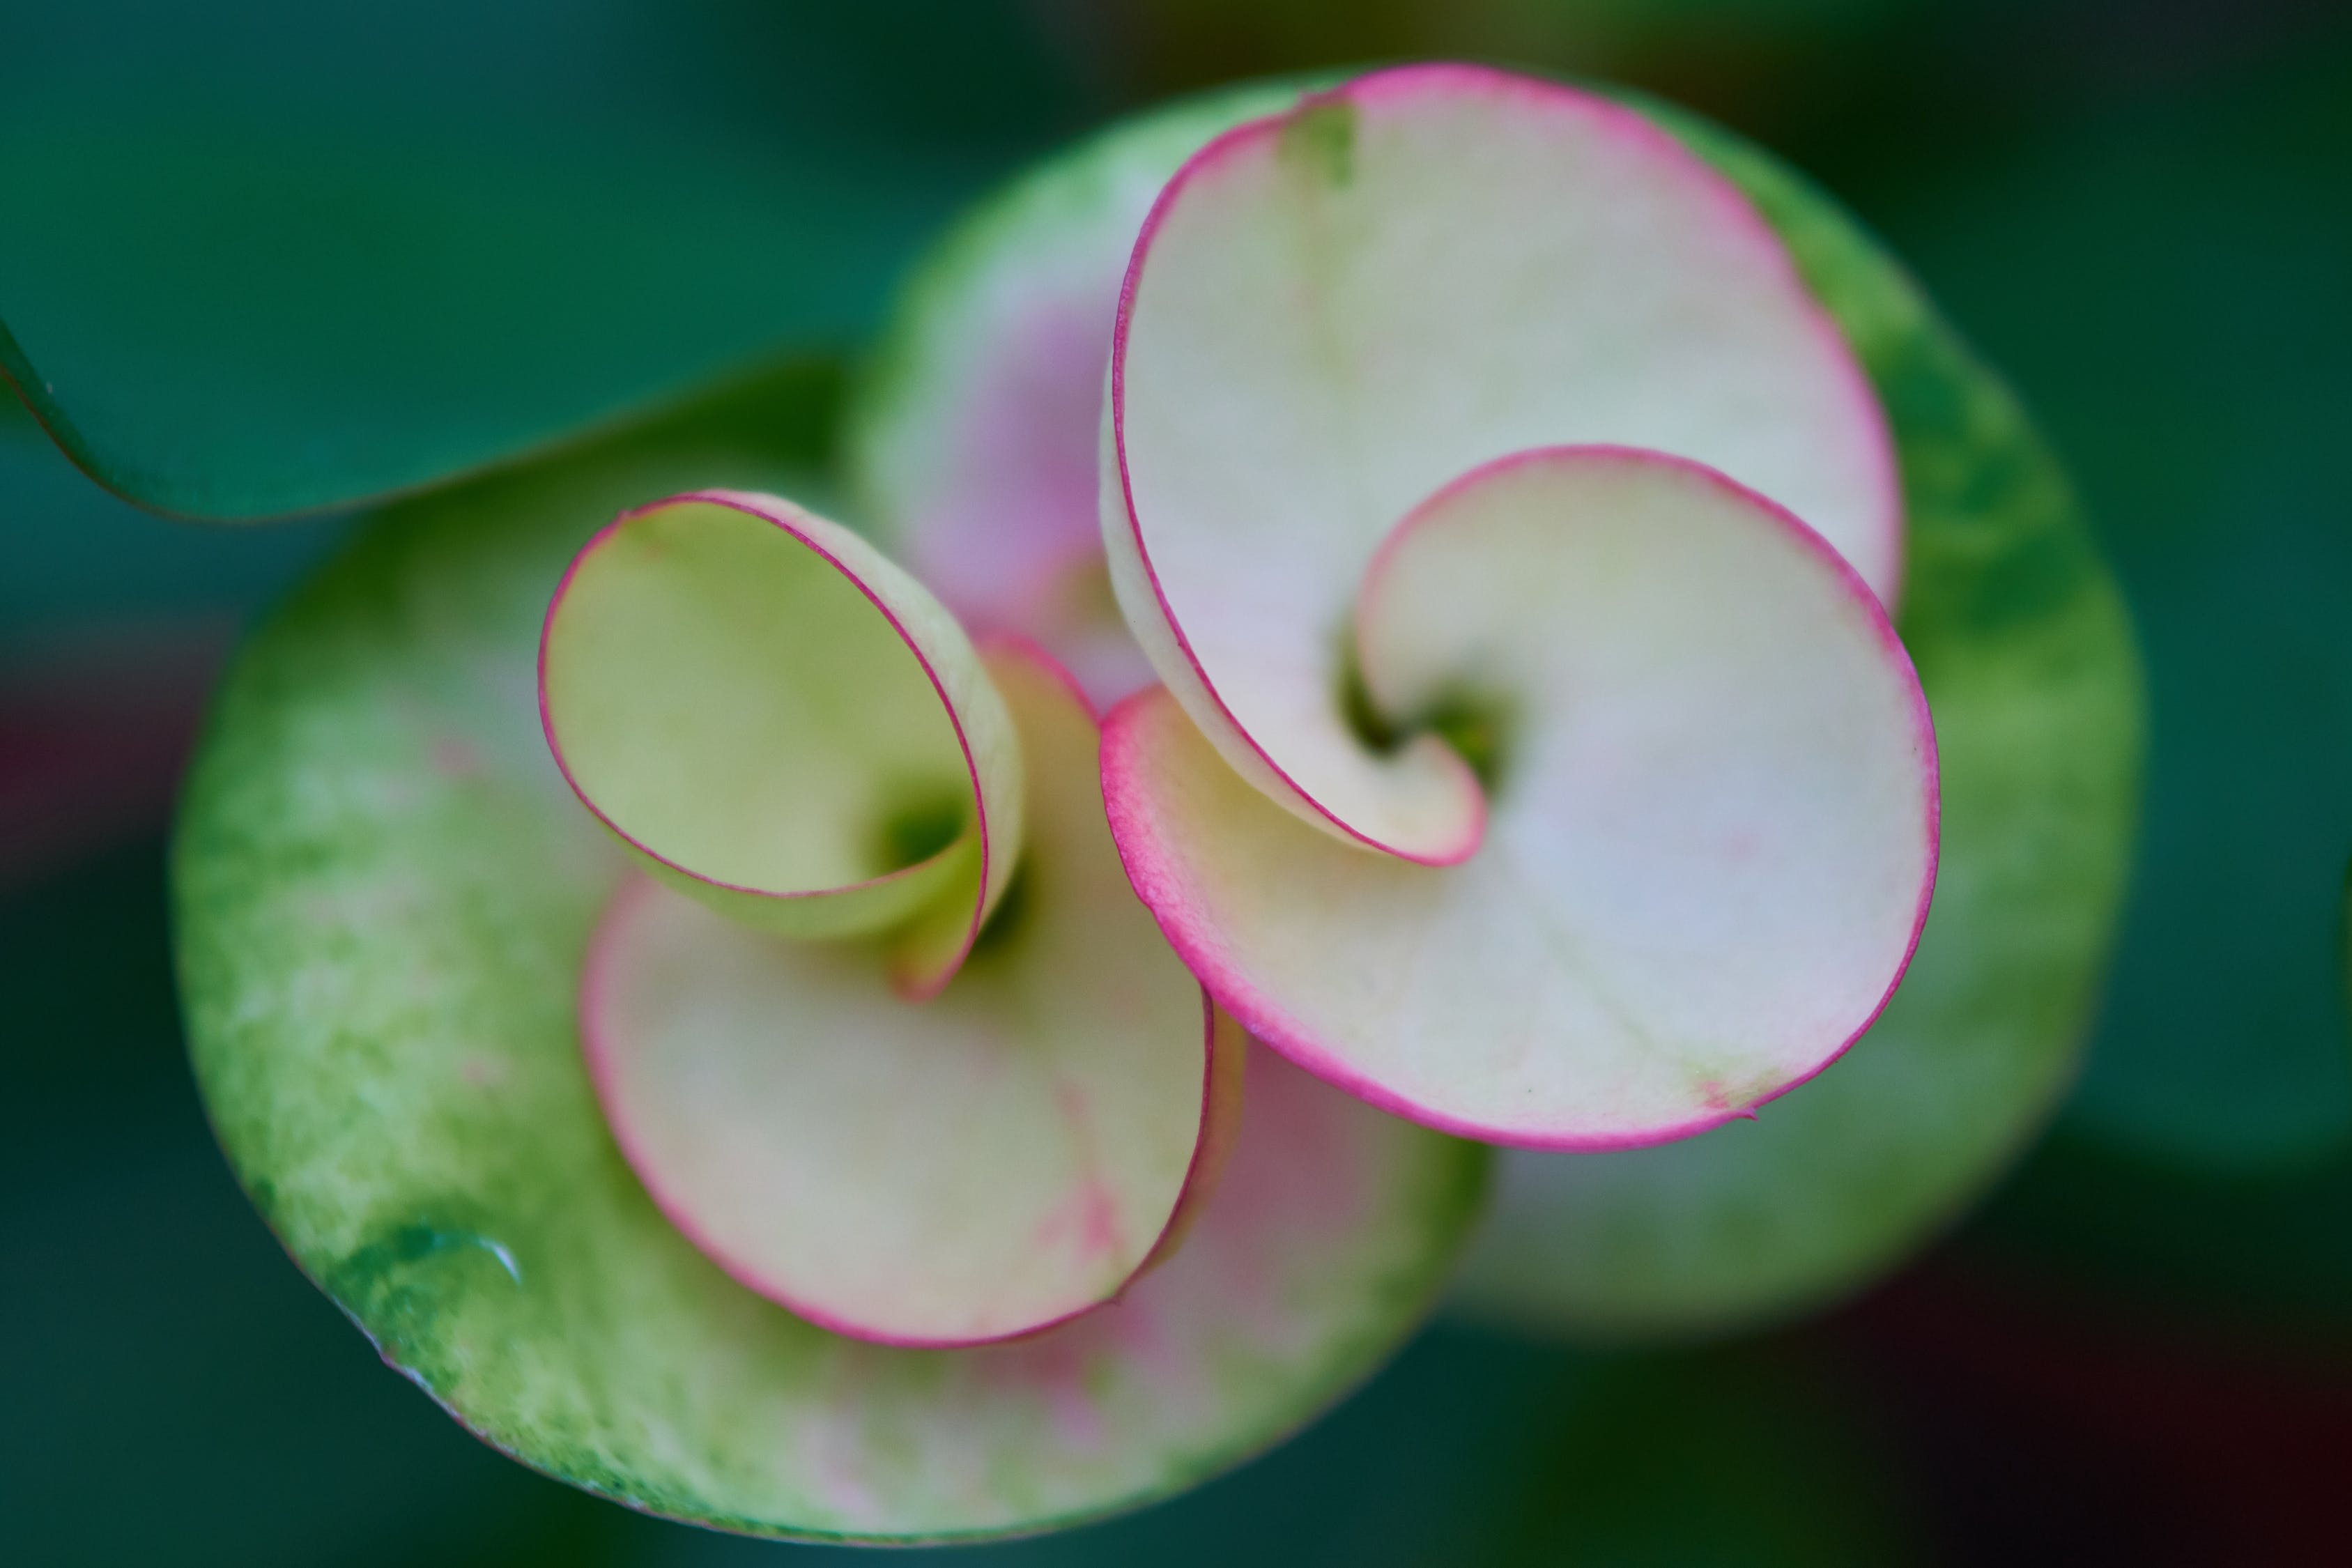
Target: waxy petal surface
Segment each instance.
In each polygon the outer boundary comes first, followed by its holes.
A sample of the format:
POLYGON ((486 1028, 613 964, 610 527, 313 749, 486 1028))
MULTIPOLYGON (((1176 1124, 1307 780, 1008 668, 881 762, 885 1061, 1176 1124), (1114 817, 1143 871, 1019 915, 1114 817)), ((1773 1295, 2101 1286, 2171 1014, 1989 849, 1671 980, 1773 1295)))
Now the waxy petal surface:
POLYGON ((737 483, 799 487, 724 440, 646 450, 624 445, 469 486, 384 513, 255 636, 224 688, 179 820, 175 920, 195 1075, 230 1163, 289 1250, 397 1366, 482 1438, 547 1472, 639 1509, 754 1534, 911 1542, 1023 1532, 1080 1521, 1179 1491, 1290 1433, 1387 1357, 1427 1309, 1474 1210, 1485 1152, 1379 1114, 1261 1050, 1249 1060, 1245 1115, 1223 1179, 1181 1250, 1109 1305, 1028 1341, 972 1351, 902 1351, 829 1334, 733 1281, 659 1214, 604 1123, 583 1062, 575 1006, 590 931, 632 863, 569 794, 541 737, 530 671, 549 588, 598 519, 722 473, 737 483))
POLYGON ((1656 1142, 1741 1115, 1816 1071, 1868 1026, 1899 978, 1926 917, 1936 862, 1935 748, 1916 677, 1873 595, 1819 538, 1769 502, 1694 464, 1613 448, 1551 448, 1502 460, 1470 474, 1413 511, 1376 561, 1355 620, 1372 697, 1411 714, 1458 695, 1502 716, 1506 745, 1485 845, 1467 864, 1440 870, 1362 853, 1273 807, 1222 763, 1170 695, 1138 698, 1114 717, 1105 771, 1114 829, 1139 890, 1207 985, 1254 1033, 1317 1072, 1402 1114, 1491 1142, 1591 1150, 1656 1142))
POLYGON ((583 987, 582 1024, 591 1073, 615 1137, 664 1212, 733 1277, 811 1321, 861 1338, 912 1345, 968 1345, 1031 1332, 1113 1298, 1140 1270, 1231 1133, 1210 1123, 1241 1115, 1239 1036, 1216 1051, 1206 998, 1132 896, 1103 819, 1095 719, 1057 667, 1015 646, 988 658, 1026 759, 1029 818, 1019 895, 944 992, 919 1006, 891 996, 876 954, 856 945, 788 942, 738 925, 646 878, 625 889, 600 923, 583 987))
POLYGON ((960 624, 923 587, 858 535, 775 496, 711 490, 684 495, 626 513, 595 535, 563 576, 547 613, 540 661, 541 712, 549 745, 581 799, 663 880, 733 919, 796 937, 835 936, 900 928, 894 967, 907 990, 929 994, 950 977, 1017 864, 1022 824, 1022 755, 1003 701, 960 624))
POLYGON ((1804 518, 1890 602, 1899 575, 1900 510, 1883 416, 1844 340, 1802 285, 1778 238, 1735 186, 1632 110, 1579 89, 1472 67, 1381 71, 1224 135, 1187 163, 1156 205, 1130 261, 1112 352, 1101 513, 1116 593, 1156 669, 1228 761, 1286 807, 1336 833, 1412 859, 1450 865, 1475 852, 1482 826, 1475 780, 1439 746, 1374 753, 1350 731, 1340 704, 1346 618, 1371 554, 1405 511, 1463 472, 1513 451, 1570 442, 1650 447, 1715 467, 1804 518))

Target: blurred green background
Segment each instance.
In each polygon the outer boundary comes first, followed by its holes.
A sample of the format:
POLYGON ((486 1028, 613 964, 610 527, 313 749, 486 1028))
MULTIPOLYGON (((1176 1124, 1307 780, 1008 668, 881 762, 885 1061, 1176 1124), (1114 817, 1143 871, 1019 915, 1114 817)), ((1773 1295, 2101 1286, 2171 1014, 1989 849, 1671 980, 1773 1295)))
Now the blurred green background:
POLYGON ((739 0, 429 0, 382 10, 268 0, 0 4, 0 357, 79 462, 147 505, 212 517, 328 511, 269 527, 163 521, 79 473, 22 406, 0 410, 0 1560, 32 1564, 718 1564, 845 1556, 733 1541, 625 1514, 481 1450, 395 1376, 288 1265, 226 1174, 186 1077, 171 987, 160 849, 178 763, 236 627, 340 537, 334 506, 499 458, 788 349, 855 349, 914 245, 992 175, 1120 109, 1235 76, 1410 56, 1467 56, 1630 80, 1724 120, 1807 169, 1885 236, 2044 423, 2132 596, 2153 681, 2153 750, 2143 848, 2105 1008, 2083 1079, 2045 1143, 1965 1227, 1899 1279, 1821 1322, 1702 1350, 1552 1349, 1442 1323, 1341 1412, 1280 1452, 1172 1506, 1047 1542, 962 1552, 972 1563, 1744 1564, 2342 1562, 2336 1499, 2352 1477, 2352 1070, 2342 927, 2352 789, 2352 14, 2290 0, 1054 0, 799 5, 739 0))

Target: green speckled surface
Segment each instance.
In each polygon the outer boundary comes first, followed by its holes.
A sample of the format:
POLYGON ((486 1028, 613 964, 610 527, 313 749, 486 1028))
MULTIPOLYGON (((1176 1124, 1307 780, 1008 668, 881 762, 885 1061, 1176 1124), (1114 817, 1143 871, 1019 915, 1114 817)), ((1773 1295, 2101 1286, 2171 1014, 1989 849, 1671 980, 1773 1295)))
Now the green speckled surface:
POLYGON ((1895 263, 1832 203, 1766 155, 1697 121, 1649 103, 1640 105, 1740 183, 1790 244, 1808 281, 1839 321, 1877 387, 1895 433, 1908 511, 1906 585, 1896 620, 1930 699, 1942 760, 1943 848, 1934 909, 1906 980, 1874 1030, 1822 1076, 1742 1121, 1680 1144, 1600 1156, 1507 1154, 1498 1169, 1497 1204, 1466 1266, 1460 1299, 1470 1310, 1570 1334, 1643 1337, 1722 1330, 1814 1307, 1891 1267, 1971 1202, 2040 1128, 2075 1073, 2112 942, 2137 818, 2145 723, 2143 675, 2123 602, 2053 458, 2003 385, 1969 354, 1895 263))
POLYGON ((216 1131, 241 1180, 295 1258, 399 1367, 480 1436, 539 1468, 642 1509, 746 1531, 836 1539, 969 1537, 1042 1528, 1168 1494, 1280 1437, 1370 1370, 1421 1319, 1475 1205, 1483 1152, 1380 1116, 1270 1058, 1253 1062, 1243 1132, 1223 1187, 1182 1253, 1113 1305, 1037 1339, 980 1352, 894 1352, 826 1335, 731 1282, 664 1222, 625 1167, 597 1113, 580 1059, 572 1006, 583 942, 623 860, 563 786, 540 736, 531 680, 538 624, 565 560, 615 510, 690 484, 764 485, 821 502, 805 478, 824 387, 802 377, 782 397, 722 405, 646 435, 387 510, 258 631, 225 683, 184 797, 175 852, 177 936, 194 1068, 216 1131))

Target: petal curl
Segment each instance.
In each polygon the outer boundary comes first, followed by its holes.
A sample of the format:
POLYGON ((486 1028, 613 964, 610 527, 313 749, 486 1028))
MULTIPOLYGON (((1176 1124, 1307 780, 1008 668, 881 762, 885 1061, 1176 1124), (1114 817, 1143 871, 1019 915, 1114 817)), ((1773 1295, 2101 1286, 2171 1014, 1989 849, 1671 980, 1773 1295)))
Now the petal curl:
POLYGON ((1884 415, 1842 335, 1800 280, 1780 240, 1733 184, 1632 110, 1575 89, 1475 68, 1426 65, 1375 73, 1223 136, 1195 155, 1160 196, 1131 258, 1112 350, 1101 511, 1115 591, 1157 671, 1228 762, 1287 809, 1342 837, 1425 864, 1455 864, 1475 851, 1482 827, 1475 781, 1438 746, 1376 752, 1351 731, 1342 709, 1347 615, 1370 557, 1406 510, 1469 468, 1517 450, 1570 442, 1650 447, 1716 467, 1804 518, 1888 600, 1899 577, 1900 506, 1884 415))
POLYGON ((1505 1144, 1552 1149, 1620 1149, 1686 1135, 1742 1114, 1815 1073, 1869 1026, 1899 980, 1927 916, 1936 865, 1937 797, 1933 730, 1914 669, 1874 595, 1820 537, 1764 499, 1694 463, 1613 448, 1559 448, 1521 455, 1475 470, 1413 511, 1377 559, 1356 617, 1367 686, 1402 717, 1453 701, 1492 717, 1502 739, 1486 843, 1467 864, 1436 872, 1317 834, 1247 786, 1165 691, 1133 700, 1113 715, 1104 762, 1113 830, 1139 893, 1212 992, 1264 1041, 1370 1100, 1430 1125, 1505 1144))
POLYGON ((1018 894, 954 981, 924 1006, 890 996, 869 953, 853 945, 783 942, 734 923, 645 878, 623 891, 603 920, 583 984, 583 1037, 606 1116, 636 1172, 673 1221, 742 1283, 835 1331, 892 1344, 961 1346, 1031 1333, 1113 1298, 1128 1285, 1207 1193, 1239 1113, 1240 1041, 1229 1027, 1222 1049, 1203 994, 1132 897, 1103 820, 1095 719, 1057 666, 1015 644, 987 656, 990 675, 1005 696, 1026 760, 1030 817, 1018 894))
POLYGON ((1022 754, 1003 704, 961 626, 921 585, 858 535, 774 496, 716 490, 683 494, 621 515, 577 554, 547 610, 539 663, 541 713, 548 743, 575 793, 656 878, 735 920, 800 937, 892 931, 896 980, 911 995, 932 994, 954 973, 1018 861, 1022 818, 1022 754))

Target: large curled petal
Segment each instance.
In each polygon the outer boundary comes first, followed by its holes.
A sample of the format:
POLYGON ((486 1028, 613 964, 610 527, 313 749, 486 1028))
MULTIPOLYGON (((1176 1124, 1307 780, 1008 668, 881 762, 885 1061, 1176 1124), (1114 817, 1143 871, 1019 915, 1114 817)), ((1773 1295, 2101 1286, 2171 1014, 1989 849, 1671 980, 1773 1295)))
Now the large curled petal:
POLYGON ((1291 1432, 1386 1357, 1427 1309, 1473 1213, 1484 1152, 1379 1114, 1261 1050, 1251 1056, 1244 1123, 1222 1183, 1180 1251, 1109 1305, 1028 1341, 973 1351, 904 1351, 830 1335, 731 1280, 659 1214, 606 1131, 583 1060, 575 1003, 590 931, 632 862, 572 799, 540 736, 530 671, 548 590, 597 519, 723 472, 735 483, 799 488, 725 449, 654 459, 594 455, 474 484, 384 513, 254 637, 223 689, 179 819, 175 921, 195 1075, 230 1163, 295 1259, 404 1372, 482 1437, 545 1471, 638 1508, 729 1529, 776 1535, 919 1541, 1037 1531, 1175 1493, 1291 1432))
POLYGON ((1481 826, 1475 780, 1435 742, 1375 752, 1351 731, 1343 710, 1345 626, 1359 580, 1380 542, 1409 508, 1468 469, 1514 451, 1566 443, 1643 447, 1706 463, 1788 508, 1829 540, 1890 603, 1899 571, 1900 510, 1884 417, 1844 340, 1803 286, 1779 240, 1737 188, 1633 111, 1578 89, 1469 67, 1412 67, 1374 74, 1218 138, 1185 165, 1156 205, 1129 264, 1111 357, 1101 516, 1118 598, 1158 671, 1217 748, 1256 785, 1312 823, 1410 859, 1450 865, 1475 851, 1481 826))
POLYGON ((1865 1039, 1818 1079, 1761 1115, 1670 1146, 1596 1155, 1509 1152, 1501 1158, 1496 1207, 1460 1280, 1464 1306, 1530 1330, 1615 1338, 1717 1333, 1813 1307, 1869 1282, 1964 1207, 2027 1142, 2072 1079, 2095 1005, 2130 861, 2140 787, 2145 689, 2128 616, 2053 455, 1999 379, 1971 354, 1892 258, 1824 194, 1761 153, 1696 119, 1652 103, 1645 111, 1733 176, 1769 217, 1867 366, 1885 403, 1905 474, 1909 571, 1899 625, 1937 718, 1942 810, 1937 900, 1904 984, 1865 1039))
POLYGON ((564 574, 547 612, 540 660, 541 712, 548 743, 582 801, 661 879, 733 919, 793 936, 895 931, 895 973, 906 990, 928 995, 952 975, 1017 865, 1022 826, 1022 754, 1003 701, 960 625, 922 586, 856 534, 774 496, 701 490, 626 512, 590 541, 564 574))
POLYGON ((1120 121, 1025 173, 976 208, 935 245, 903 291, 872 368, 860 381, 846 419, 845 458, 866 514, 882 540, 978 634, 1012 633, 1034 638, 1075 671, 1098 701, 1113 701, 1152 679, 1118 615, 1105 577, 1097 518, 1096 446, 1118 289, 1135 238, 1164 184, 1201 145, 1241 121, 1288 108, 1307 84, 1275 81, 1218 90, 1120 121))
POLYGON ((593 1079, 618 1142, 663 1211, 732 1276, 811 1321, 857 1337, 900 1344, 967 1345, 1032 1332, 1115 1297, 1147 1263, 1186 1205, 1203 1201, 1241 1105, 1239 1031, 1218 1050, 1206 998, 1131 895, 1103 819, 1095 719, 1056 666, 1011 645, 988 658, 990 675, 1005 696, 1026 761, 1029 818, 1019 895, 950 986, 919 1007, 891 997, 873 956, 853 946, 785 942, 733 923, 648 879, 631 884, 602 920, 583 983, 581 1020, 593 1079))
POLYGON ((1868 1026, 1898 981, 1926 915, 1936 867, 1935 746, 1916 674, 1873 595, 1816 535, 1762 499, 1694 464, 1622 449, 1567 447, 1528 453, 1476 469, 1412 513, 1374 563, 1356 620, 1367 687, 1407 713, 1456 702, 1493 715, 1502 741, 1486 843, 1469 863, 1440 871, 1361 852, 1282 813, 1225 766, 1168 694, 1135 699, 1114 717, 1104 765, 1113 828, 1139 891, 1210 989, 1259 1037, 1316 1071, 1407 1116, 1500 1143, 1584 1150, 1646 1144, 1738 1117, 1817 1071, 1868 1026))
MULTIPOLYGON (((1632 107, 1731 179, 1774 228, 1873 379, 1901 453, 1906 516, 1902 630, 1937 714, 1944 816, 1937 905, 1905 984, 1869 1036, 1823 1075, 1764 1114, 1670 1146, 1597 1155, 1505 1152, 1494 1218, 1465 1269, 1461 1300, 1478 1311, 1544 1331, 1618 1335, 1714 1331, 1820 1301, 1883 1273, 1984 1186, 2031 1135, 2074 1070, 2108 947, 2134 830, 2141 682, 2123 604, 2048 450, 1998 381, 1963 349, 1902 271, 1826 195, 1751 145, 1667 104, 1639 100, 1632 107)), ((1131 246, 1135 220, 1106 203, 1090 240, 1073 209, 1028 237, 1046 243, 1131 246)), ((946 409, 953 398, 900 387, 894 403, 946 409)), ((895 362, 910 374, 947 371, 943 353, 895 362)), ((1112 157, 1120 130, 1091 143, 1096 155, 1112 157)), ((972 384, 1023 385, 974 371, 972 384)), ((1115 312, 1115 282, 1093 310, 1115 312)), ((1067 188, 1089 187, 1075 167, 1067 188)))

